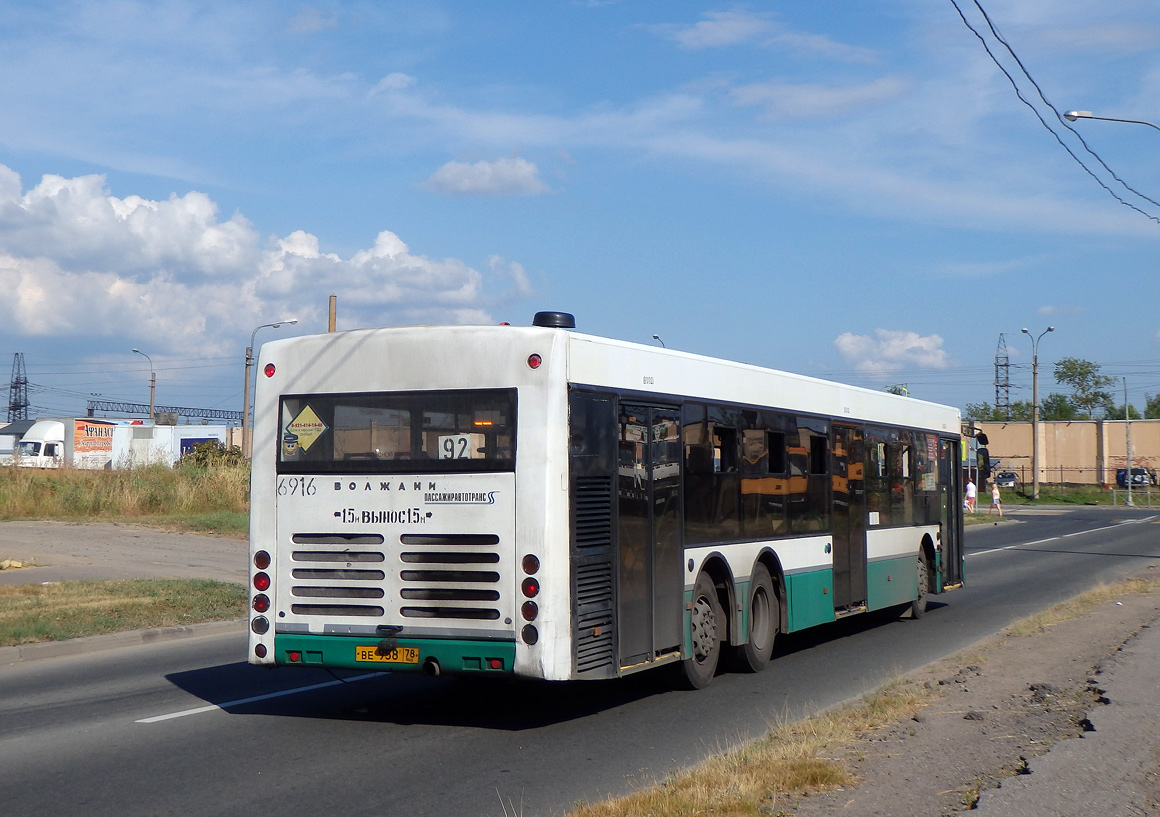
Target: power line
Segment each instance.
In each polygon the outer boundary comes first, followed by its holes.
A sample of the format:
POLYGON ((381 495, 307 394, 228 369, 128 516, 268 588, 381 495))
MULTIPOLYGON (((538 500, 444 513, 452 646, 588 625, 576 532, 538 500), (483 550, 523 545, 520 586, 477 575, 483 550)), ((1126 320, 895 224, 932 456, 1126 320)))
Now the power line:
MULTIPOLYGON (((964 24, 978 39, 992 61, 1006 77, 1014 90, 1017 98, 1033 112, 1042 125, 1077 164, 1110 195, 1123 205, 1160 224, 1160 219, 1121 197, 1087 166, 1063 140, 1060 136, 1048 123, 1036 107, 1025 98, 1014 78, 993 53, 985 38, 969 21, 956 0, 950 0, 964 24)), ((1134 190, 1112 173, 1115 178, 1128 189, 1137 195, 1155 204, 1152 200, 1134 190)), ((1085 148, 1111 173, 1106 164, 1084 142, 1085 148)), ((1040 95, 1060 120, 1062 116, 1046 99, 1040 90, 1040 95)), ((1068 130, 1083 142, 1082 138, 1071 126, 1066 126, 1068 130)), ((977 0, 974 0, 976 6, 982 9, 977 0)), ((1032 83, 1038 90, 1038 86, 1032 79, 1032 83)), ((1000 38, 1000 42, 1006 45, 1005 41, 1000 38)), ((1008 50, 1014 55, 1013 51, 1007 46, 1008 50)), ((1016 58, 1021 68, 1022 63, 1016 58)), ((991 26, 992 32, 996 30, 991 26)))
POLYGON ((1154 205, 1160 207, 1160 202, 1156 201, 1132 187, 1115 173, 1107 164, 1086 142, 1080 133, 1071 126, 1055 107, 1047 98, 1039 85, 1012 48, 999 32, 986 11, 978 0, 973 0, 995 37, 1006 49, 1019 67, 1023 74, 1036 90, 1041 100, 1052 110, 1060 124, 1072 132, 1090 155, 1095 158, 1108 173, 1127 190, 1154 205))

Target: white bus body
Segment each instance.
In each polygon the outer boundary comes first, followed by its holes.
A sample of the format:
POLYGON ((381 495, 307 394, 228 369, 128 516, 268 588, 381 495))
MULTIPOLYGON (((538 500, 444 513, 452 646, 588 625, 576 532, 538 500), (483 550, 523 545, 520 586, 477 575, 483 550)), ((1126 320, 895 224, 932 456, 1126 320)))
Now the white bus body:
POLYGON ((613 677, 680 661, 692 686, 704 686, 727 649, 755 670, 768 660, 774 636, 868 610, 911 605, 921 615, 926 596, 962 582, 959 416, 957 410, 904 397, 658 348, 584 335, 564 328, 448 326, 361 330, 273 341, 260 349, 252 465, 250 662, 265 664, 506 673, 551 680, 613 677))

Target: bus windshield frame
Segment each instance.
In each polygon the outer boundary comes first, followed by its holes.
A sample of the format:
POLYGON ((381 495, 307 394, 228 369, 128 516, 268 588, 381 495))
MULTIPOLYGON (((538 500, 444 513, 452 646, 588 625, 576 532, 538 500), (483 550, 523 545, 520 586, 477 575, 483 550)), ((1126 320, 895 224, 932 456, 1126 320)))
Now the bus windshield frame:
POLYGON ((515 469, 517 391, 513 388, 390 392, 285 394, 279 400, 278 474, 399 474, 509 472, 515 469))

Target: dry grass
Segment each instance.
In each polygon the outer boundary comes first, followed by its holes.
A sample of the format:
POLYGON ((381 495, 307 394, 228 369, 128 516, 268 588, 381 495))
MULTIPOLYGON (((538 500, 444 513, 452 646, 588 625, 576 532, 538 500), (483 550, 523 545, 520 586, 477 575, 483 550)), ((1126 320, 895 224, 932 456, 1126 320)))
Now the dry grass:
POLYGON ((200 579, 142 579, 111 581, 88 581, 0 586, 0 647, 131 630, 235 619, 245 616, 247 591, 243 585, 200 579))
POLYGON ((1008 636, 1019 637, 1037 635, 1053 625, 1080 617, 1099 605, 1126 596, 1147 594, 1160 588, 1160 575, 1145 577, 1135 577, 1110 585, 1100 585, 1084 593, 1060 603, 1048 609, 1014 623, 1005 631, 1008 636))
POLYGON ((711 758, 700 765, 649 788, 605 802, 581 805, 569 814, 573 817, 687 817, 694 815, 742 816, 777 813, 775 804, 784 797, 827 790, 853 782, 851 775, 829 757, 837 750, 873 730, 914 715, 936 694, 914 683, 900 680, 864 697, 859 701, 795 723, 777 725, 763 737, 711 758))
POLYGON ((11 467, 0 468, 0 520, 27 519, 120 519, 157 516, 181 516, 221 512, 244 514, 249 510, 249 466, 185 467, 172 468, 157 466, 122 470, 92 471, 67 468, 46 470, 11 467))

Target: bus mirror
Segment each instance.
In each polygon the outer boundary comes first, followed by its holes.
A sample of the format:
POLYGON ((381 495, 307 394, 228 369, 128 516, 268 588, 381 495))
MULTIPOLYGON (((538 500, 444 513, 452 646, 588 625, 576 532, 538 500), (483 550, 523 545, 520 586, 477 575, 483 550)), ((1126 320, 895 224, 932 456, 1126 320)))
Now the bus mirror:
POLYGON ((991 467, 988 449, 984 447, 977 448, 977 464, 980 480, 984 482, 990 478, 991 474, 991 467))
POLYGON ((975 436, 977 443, 982 446, 987 446, 989 442, 986 434, 982 432, 978 432, 975 436))

